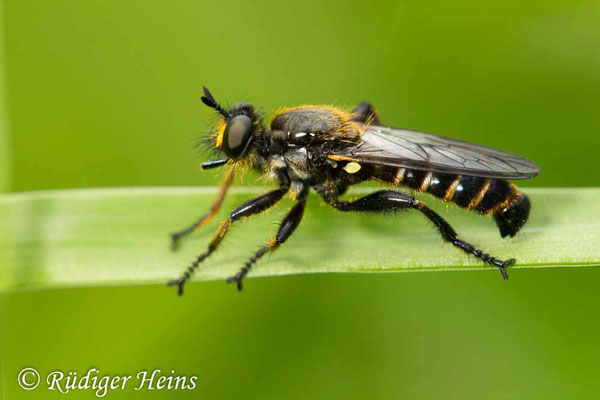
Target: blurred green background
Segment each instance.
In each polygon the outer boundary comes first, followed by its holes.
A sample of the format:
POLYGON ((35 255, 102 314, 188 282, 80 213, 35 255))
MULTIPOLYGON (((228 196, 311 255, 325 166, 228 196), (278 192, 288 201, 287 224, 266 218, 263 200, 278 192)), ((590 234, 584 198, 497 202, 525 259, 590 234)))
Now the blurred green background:
MULTIPOLYGON (((213 115, 200 101, 202 85, 208 86, 219 101, 251 100, 268 114, 279 107, 307 103, 353 105, 366 98, 376 104, 386 124, 439 133, 510 150, 536 160, 543 173, 525 186, 599 186, 597 159, 600 148, 600 4, 596 1, 513 1, 493 2, 345 1, 261 2, 153 1, 3 0, 2 109, 2 169, 11 175, 3 182, 11 191, 112 186, 215 185, 220 173, 200 173, 192 140, 205 131, 213 115)), ((85 372, 92 366, 107 374, 124 375, 157 368, 198 377, 198 388, 190 392, 158 391, 112 391, 110 398, 307 398, 520 399, 597 398, 600 393, 600 325, 598 321, 600 269, 515 270, 505 283, 493 272, 299 276, 251 280, 241 295, 222 282, 192 283, 183 299, 164 287, 86 288, 1 295, 0 395, 7 399, 65 398, 40 388, 29 393, 17 387, 16 376, 23 367, 33 366, 43 374, 52 370, 85 372)), ((68 393, 69 398, 94 398, 92 391, 68 393)), ((468 227, 457 227, 468 238, 468 227)))

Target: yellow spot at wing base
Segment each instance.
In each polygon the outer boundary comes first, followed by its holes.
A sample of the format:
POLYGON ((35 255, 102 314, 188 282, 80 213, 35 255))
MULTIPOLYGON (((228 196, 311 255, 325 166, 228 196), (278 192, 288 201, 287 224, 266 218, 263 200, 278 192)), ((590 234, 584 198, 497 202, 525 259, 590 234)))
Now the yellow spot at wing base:
POLYGON ((348 163, 343 167, 344 170, 350 174, 353 174, 357 172, 361 169, 361 165, 353 161, 348 163))
POLYGON ((356 162, 357 160, 354 159, 349 157, 336 155, 329 155, 328 158, 335 161, 352 161, 356 162))

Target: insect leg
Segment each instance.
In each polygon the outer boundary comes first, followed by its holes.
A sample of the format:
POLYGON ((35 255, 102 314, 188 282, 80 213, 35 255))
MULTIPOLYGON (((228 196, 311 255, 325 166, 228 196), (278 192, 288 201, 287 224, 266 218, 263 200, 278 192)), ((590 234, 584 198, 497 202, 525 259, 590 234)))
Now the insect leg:
POLYGON ((435 226, 441 235, 443 240, 448 242, 465 252, 471 254, 480 259, 485 263, 491 264, 499 269, 504 280, 509 278, 506 272, 506 267, 514 264, 515 260, 511 259, 504 261, 498 259, 482 251, 477 249, 471 244, 457 238, 457 234, 447 221, 423 203, 413 197, 400 192, 382 190, 350 202, 338 200, 335 196, 329 195, 325 193, 321 194, 326 201, 336 208, 342 211, 381 213, 395 212, 411 208, 419 211, 425 215, 435 226))
POLYGON ((201 217, 191 225, 179 231, 170 234, 171 240, 171 249, 174 251, 178 249, 181 238, 191 233, 211 220, 218 212, 228 190, 233 180, 235 173, 233 169, 227 170, 227 172, 220 186, 216 197, 211 207, 210 212, 201 217))
POLYGON ((185 283, 190 277, 199 264, 203 261, 215 251, 229 230, 233 222, 265 211, 277 203, 284 195, 288 191, 289 185, 289 181, 284 184, 280 183, 281 187, 251 200, 236 208, 224 222, 219 227, 208 246, 207 250, 198 256, 179 278, 169 281, 166 285, 171 286, 178 285, 178 295, 183 295, 183 287, 185 283))
POLYGON ((275 250, 289 238, 298 226, 302 219, 305 207, 308 190, 303 190, 298 199, 297 204, 293 207, 282 221, 276 235, 258 250, 245 264, 239 271, 237 274, 227 279, 226 282, 231 283, 236 282, 238 291, 242 291, 242 280, 249 271, 254 263, 260 258, 267 253, 275 250))
POLYGON ((370 102, 364 101, 354 108, 352 112, 354 115, 352 118, 353 121, 366 123, 370 122, 374 125, 380 125, 381 123, 379 116, 376 110, 370 102))

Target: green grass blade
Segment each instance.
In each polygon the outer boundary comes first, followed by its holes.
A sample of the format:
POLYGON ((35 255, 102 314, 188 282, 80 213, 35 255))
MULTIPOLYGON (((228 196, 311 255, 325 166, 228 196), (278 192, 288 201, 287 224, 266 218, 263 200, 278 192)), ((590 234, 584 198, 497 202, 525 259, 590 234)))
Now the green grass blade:
MULTIPOLYGON (((178 276, 194 257, 204 250, 219 221, 213 221, 184 242, 180 251, 173 253, 169 250, 168 233, 185 226, 208 209, 215 193, 215 188, 146 188, 140 189, 115 189, 17 193, 0 195, 0 228, 2 235, 0 254, 0 290, 161 283, 178 276)), ((311 194, 304 221, 295 235, 275 253, 260 260, 249 276, 255 276, 323 272, 372 272, 482 269, 481 263, 442 242, 430 223, 416 211, 394 216, 348 215, 324 206, 318 197, 311 194)), ((427 196, 422 197, 452 223, 463 239, 500 258, 516 257, 518 265, 513 267, 600 266, 600 189, 528 189, 533 205, 530 221, 515 239, 501 239, 493 220, 443 204, 427 196)), ((277 228, 276 224, 292 203, 289 199, 266 215, 237 223, 219 250, 198 269, 195 280, 224 279, 234 273, 277 228)), ((224 218, 228 210, 267 189, 236 187, 227 198, 219 218, 224 218)), ((354 193, 372 191, 368 188, 358 188, 354 193)))
POLYGON ((9 119, 8 104, 6 96, 7 89, 5 75, 6 71, 4 47, 5 35, 3 2, 0 1, 0 192, 5 192, 9 190, 11 185, 11 155, 9 129, 9 119))

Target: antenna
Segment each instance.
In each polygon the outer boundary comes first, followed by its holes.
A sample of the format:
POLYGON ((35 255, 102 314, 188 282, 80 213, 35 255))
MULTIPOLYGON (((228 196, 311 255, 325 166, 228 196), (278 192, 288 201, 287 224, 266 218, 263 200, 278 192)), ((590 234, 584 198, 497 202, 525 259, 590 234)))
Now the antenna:
POLYGON ((227 119, 231 118, 230 117, 229 113, 220 105, 217 103, 213 96, 208 89, 209 88, 203 87, 203 90, 204 96, 201 97, 202 102, 209 107, 210 107, 216 110, 223 116, 227 119))

